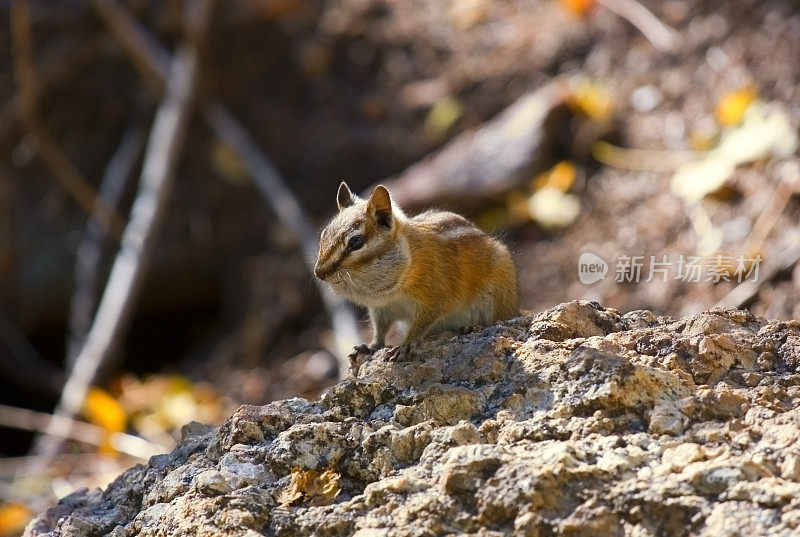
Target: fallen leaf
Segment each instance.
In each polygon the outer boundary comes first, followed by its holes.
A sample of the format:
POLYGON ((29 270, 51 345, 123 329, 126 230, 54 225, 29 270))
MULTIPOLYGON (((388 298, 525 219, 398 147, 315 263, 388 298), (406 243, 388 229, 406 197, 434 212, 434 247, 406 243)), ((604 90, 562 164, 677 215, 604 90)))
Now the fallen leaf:
POLYGON ((755 101, 757 94, 755 87, 749 86, 738 90, 730 92, 724 95, 718 102, 715 113, 718 121, 721 125, 726 126, 737 125, 741 123, 748 107, 755 101))
POLYGON ((724 183, 735 171, 735 164, 729 160, 717 155, 698 161, 685 163, 680 165, 673 176, 671 183, 672 191, 689 203, 695 203, 701 200, 708 194, 720 188, 724 183))
POLYGON ((565 193, 554 187, 545 187, 535 192, 528 200, 528 208, 532 219, 546 228, 563 228, 574 222, 580 212, 580 201, 573 195, 565 193))
POLYGON ((110 432, 121 432, 125 430, 127 419, 127 415, 119 402, 111 394, 100 388, 96 387, 92 387, 87 395, 83 411, 84 416, 92 423, 101 427, 110 432))
POLYGON ((780 157, 785 157, 794 153, 798 147, 798 137, 796 129, 792 127, 790 118, 783 107, 775 104, 771 105, 760 102, 754 102, 746 111, 741 125, 723 133, 719 144, 714 151, 722 155, 737 165, 767 158, 771 156, 780 157))
POLYGON ((534 190, 538 190, 547 187, 552 187, 564 192, 568 191, 571 187, 576 177, 576 168, 570 161, 561 161, 552 168, 536 177, 532 185, 534 190))
POLYGON ((12 536, 20 534, 23 529, 33 516, 33 512, 23 505, 19 503, 4 503, 0 505, 0 537, 12 536))
POLYGON ((595 5, 595 0, 560 0, 562 7, 571 13, 583 16, 587 14, 595 5))
POLYGON ((718 137, 719 133, 715 130, 714 132, 710 132, 698 129, 694 129, 689 132, 688 139, 689 145, 693 151, 710 151, 718 142, 718 137))
POLYGON ((306 486, 307 472, 297 467, 292 467, 290 477, 290 482, 288 486, 280 491, 276 499, 282 507, 288 507, 297 501, 303 498, 306 486))
POLYGON ((121 404, 111 394, 100 388, 96 387, 92 387, 88 393, 84 405, 83 413, 88 421, 103 428, 106 432, 105 438, 102 444, 98 446, 100 453, 109 454, 117 453, 110 441, 110 436, 114 433, 124 432, 127 424, 128 417, 121 404))
POLYGON ((671 187, 674 193, 690 203, 696 203, 709 194, 719 189, 733 174, 737 166, 771 157, 785 157, 794 153, 798 147, 798 135, 796 129, 792 127, 788 114, 783 107, 775 104, 769 105, 756 101, 747 108, 743 121, 739 126, 728 129, 722 135, 717 147, 707 152, 706 157, 698 161, 684 163, 678 167, 671 181, 671 187))
POLYGON ((435 138, 443 138, 447 133, 463 114, 463 108, 461 102, 457 97, 451 96, 447 96, 434 103, 428 113, 425 122, 425 129, 428 134, 435 138))
POLYGON ((290 483, 287 488, 280 492, 277 499, 281 506, 288 507, 297 502, 303 500, 313 505, 329 505, 341 491, 338 484, 340 475, 329 468, 320 473, 315 470, 304 470, 294 466, 291 471, 290 483))
POLYGON ((615 99, 612 91, 606 86, 600 83, 588 79, 584 77, 578 77, 570 81, 570 93, 568 96, 567 101, 570 106, 594 120, 600 122, 605 122, 611 119, 615 109, 615 99))

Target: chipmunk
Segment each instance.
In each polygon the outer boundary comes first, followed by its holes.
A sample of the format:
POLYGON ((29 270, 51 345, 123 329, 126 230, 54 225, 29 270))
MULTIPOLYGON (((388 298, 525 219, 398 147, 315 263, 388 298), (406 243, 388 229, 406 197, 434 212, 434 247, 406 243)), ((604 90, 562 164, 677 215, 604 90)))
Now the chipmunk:
POLYGON ((392 354, 397 360, 410 342, 429 335, 470 325, 486 325, 518 315, 517 284, 515 267, 507 247, 483 232, 464 217, 450 212, 430 210, 410 218, 394 203, 387 189, 381 185, 375 187, 368 201, 354 195, 346 183, 342 181, 336 197, 339 212, 321 232, 318 256, 314 270, 316 276, 330 285, 336 293, 368 309, 374 336, 369 346, 358 345, 353 352, 373 352, 385 346, 385 338, 393 323, 400 321, 409 324, 402 345, 393 349, 392 354))

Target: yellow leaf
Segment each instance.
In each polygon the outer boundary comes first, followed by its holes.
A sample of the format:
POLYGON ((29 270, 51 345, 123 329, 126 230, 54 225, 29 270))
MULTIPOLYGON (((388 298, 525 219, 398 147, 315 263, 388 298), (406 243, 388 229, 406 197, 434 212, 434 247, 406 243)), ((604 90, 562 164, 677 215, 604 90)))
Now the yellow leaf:
POLYGON ((537 191, 529 198, 528 205, 531 217, 539 223, 542 227, 549 228, 562 228, 568 226, 576 219, 580 212, 580 202, 575 196, 561 192, 559 189, 552 187, 546 187, 537 191))
POLYGON ((549 183, 550 171, 548 170, 537 175, 531 182, 530 187, 532 191, 536 191, 546 187, 549 183))
POLYGON ((288 507, 300 500, 306 501, 312 505, 329 505, 340 492, 338 483, 340 475, 328 468, 321 473, 315 470, 303 470, 295 466, 291 471, 290 485, 280 492, 277 499, 281 506, 288 507))
POLYGON ((555 188, 563 192, 568 191, 574 182, 576 175, 576 168, 570 161, 561 161, 552 168, 536 177, 532 186, 536 190, 543 188, 550 187, 555 188))
POLYGON ((782 158, 793 154, 800 144, 797 131, 784 107, 774 103, 770 105, 757 101, 746 109, 741 125, 725 129, 716 148, 707 152, 702 160, 684 163, 677 168, 671 182, 672 191, 690 203, 696 203, 709 194, 718 190, 733 174, 737 166, 772 157, 782 158))
POLYGON ((196 400, 191 393, 185 392, 177 392, 165 396, 160 400, 156 409, 156 413, 161 423, 170 428, 176 427, 193 420, 197 414, 198 409, 198 405, 196 400))
POLYGON ((699 161, 683 163, 677 169, 671 181, 671 188, 674 193, 681 197, 689 203, 696 203, 710 193, 720 188, 735 171, 735 164, 729 160, 715 155, 699 161))
POLYGON ((615 104, 613 92, 607 87, 597 82, 591 81, 583 77, 578 77, 570 82, 570 92, 567 101, 572 107, 595 121, 604 122, 610 120, 615 110, 615 104))
POLYGON ((425 121, 425 129, 427 133, 435 138, 443 138, 447 133, 463 114, 463 107, 460 100, 456 97, 452 96, 447 96, 434 103, 429 111, 425 121))
POLYGON ((303 497, 305 486, 306 472, 297 467, 292 467, 290 477, 290 482, 288 486, 280 491, 276 499, 282 507, 288 507, 303 497))
POLYGON ((561 6, 571 13, 583 16, 587 14, 595 5, 595 0, 560 0, 561 6))
POLYGON ((746 110, 742 123, 738 127, 726 130, 723 134, 717 147, 714 151, 738 165, 764 159, 773 156, 784 158, 793 154, 798 149, 798 135, 796 127, 792 126, 792 121, 786 108, 774 103, 769 105, 757 100, 746 110))
POLYGON ((757 97, 757 91, 752 85, 738 90, 730 92, 724 95, 719 101, 716 108, 716 117, 720 124, 726 126, 738 125, 742 122, 745 112, 757 97))
POLYGON ((317 484, 318 488, 315 495, 311 500, 312 505, 327 505, 333 502, 333 501, 340 491, 339 484, 339 474, 330 469, 325 469, 319 477, 317 484))
POLYGON ((33 516, 33 512, 23 505, 18 503, 6 503, 0 505, 0 537, 4 537, 14 535, 18 535, 33 516))
POLYGON ((110 432, 121 432, 125 430, 127 419, 126 414, 119 402, 105 390, 97 387, 92 387, 87 395, 83 411, 84 416, 92 423, 101 427, 110 432))
POLYGON ((189 393, 193 392, 193 387, 192 382, 188 379, 182 376, 178 375, 173 375, 168 378, 169 386, 169 393, 174 394, 184 393, 188 392, 189 393))

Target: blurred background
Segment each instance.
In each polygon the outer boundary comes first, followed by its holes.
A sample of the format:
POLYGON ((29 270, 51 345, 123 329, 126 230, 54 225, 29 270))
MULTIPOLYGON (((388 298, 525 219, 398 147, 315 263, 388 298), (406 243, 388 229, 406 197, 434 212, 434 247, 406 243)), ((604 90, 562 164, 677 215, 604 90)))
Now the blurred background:
POLYGON ((579 298, 622 310, 649 309, 658 315, 683 316, 719 305, 748 308, 759 316, 800 319, 800 170, 797 136, 800 119, 800 7, 795 1, 614 0, 167 0, 0 0, 0 462, 0 537, 19 534, 29 517, 80 486, 102 486, 122 470, 174 445, 188 421, 220 424, 239 404, 263 404, 281 397, 315 397, 339 377, 342 346, 370 339, 363 311, 354 311, 360 336, 341 337, 349 322, 333 298, 322 298, 307 263, 315 254, 315 237, 335 208, 334 193, 342 180, 361 193, 382 182, 409 213, 431 205, 461 212, 504 240, 515 253, 523 308, 534 311, 579 298), (579 261, 596 265, 601 277, 580 270, 579 261))

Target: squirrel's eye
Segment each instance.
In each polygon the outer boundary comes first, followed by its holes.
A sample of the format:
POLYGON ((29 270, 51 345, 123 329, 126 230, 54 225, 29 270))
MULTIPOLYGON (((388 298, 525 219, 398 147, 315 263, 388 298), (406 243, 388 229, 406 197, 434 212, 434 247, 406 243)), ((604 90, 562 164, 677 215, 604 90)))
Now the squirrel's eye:
POLYGON ((352 236, 348 241, 347 244, 348 249, 352 251, 357 250, 364 246, 365 242, 365 237, 361 234, 352 236))

